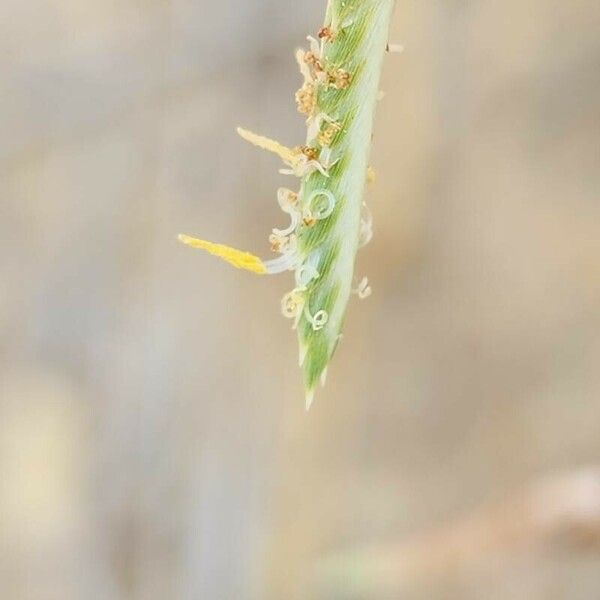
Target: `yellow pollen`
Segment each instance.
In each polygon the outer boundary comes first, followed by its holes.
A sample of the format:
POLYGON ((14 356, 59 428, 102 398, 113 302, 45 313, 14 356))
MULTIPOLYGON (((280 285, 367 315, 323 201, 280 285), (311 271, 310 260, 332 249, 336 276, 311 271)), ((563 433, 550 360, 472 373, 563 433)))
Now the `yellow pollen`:
POLYGON ((203 250, 222 259, 237 268, 242 269, 258 274, 266 274, 266 269, 262 261, 257 257, 253 255, 222 244, 217 244, 195 238, 182 234, 178 236, 179 241, 191 247, 203 250))
POLYGON ((242 138, 257 147, 275 154, 281 158, 286 164, 293 165, 297 163, 297 152, 283 145, 276 141, 244 129, 238 126, 237 132, 242 138))

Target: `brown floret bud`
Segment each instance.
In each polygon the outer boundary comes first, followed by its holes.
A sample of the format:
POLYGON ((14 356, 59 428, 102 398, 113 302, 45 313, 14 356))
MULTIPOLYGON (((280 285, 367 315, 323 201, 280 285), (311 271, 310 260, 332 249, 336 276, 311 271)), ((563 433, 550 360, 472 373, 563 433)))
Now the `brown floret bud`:
POLYGON ((329 27, 325 26, 320 29, 318 33, 318 37, 321 39, 328 41, 332 41, 335 39, 336 35, 334 31, 329 27))
POLYGON ((316 72, 320 72, 324 70, 321 60, 315 53, 311 51, 307 51, 304 56, 304 60, 306 64, 312 66, 316 72))
POLYGON ((316 160, 318 159, 319 151, 318 149, 310 146, 301 146, 300 151, 304 156, 310 160, 316 160))
POLYGON ((316 218, 314 217, 310 214, 305 214, 303 218, 303 224, 307 227, 313 227, 316 222, 316 218))
POLYGON ((352 76, 349 72, 345 70, 340 68, 333 71, 328 74, 328 83, 334 87, 338 89, 347 89, 350 85, 352 80, 352 76))
POLYGON ((318 143, 322 146, 330 147, 336 134, 341 130, 341 125, 335 122, 333 123, 329 123, 325 128, 325 129, 318 134, 317 139, 318 143))

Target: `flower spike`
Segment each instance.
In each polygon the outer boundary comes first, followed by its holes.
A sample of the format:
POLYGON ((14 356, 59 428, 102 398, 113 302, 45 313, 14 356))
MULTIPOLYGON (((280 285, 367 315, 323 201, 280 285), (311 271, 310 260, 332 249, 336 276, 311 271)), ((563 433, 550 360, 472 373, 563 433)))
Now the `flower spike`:
POLYGON ((182 235, 178 238, 187 245, 204 250, 236 267, 258 274, 275 274, 294 271, 294 288, 281 299, 281 313, 292 321, 299 340, 299 364, 303 374, 307 409, 311 406, 318 383, 324 384, 330 362, 341 338, 346 309, 352 294, 363 300, 372 294, 366 277, 355 283, 354 266, 358 249, 368 243, 373 235, 372 218, 364 199, 365 186, 375 178, 368 161, 372 137, 374 112, 379 98, 379 80, 385 52, 397 52, 401 48, 388 42, 389 25, 395 0, 328 0, 325 21, 316 36, 308 36, 309 49, 298 49, 295 56, 303 79, 295 97, 297 108, 306 121, 307 131, 305 142, 291 147, 242 128, 237 129, 238 135, 253 145, 276 155, 284 163, 280 173, 292 175, 299 179, 298 191, 280 188, 277 194, 278 207, 290 218, 286 228, 274 228, 269 236, 270 248, 280 255, 271 260, 263 260, 255 255, 226 246, 182 235))

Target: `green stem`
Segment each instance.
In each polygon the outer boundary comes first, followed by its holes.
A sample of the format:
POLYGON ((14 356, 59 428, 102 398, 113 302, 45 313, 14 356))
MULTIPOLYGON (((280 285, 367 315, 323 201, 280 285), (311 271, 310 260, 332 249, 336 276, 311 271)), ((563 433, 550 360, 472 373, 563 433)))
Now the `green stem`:
MULTIPOLYGON (((320 220, 311 227, 298 227, 299 249, 304 262, 314 266, 319 275, 307 288, 304 313, 298 324, 300 351, 308 407, 311 403, 318 380, 323 379, 340 337, 347 305, 352 291, 355 258, 358 250, 363 200, 382 63, 386 48, 391 17, 395 0, 329 0, 325 23, 325 35, 331 34, 323 44, 322 67, 340 78, 339 85, 321 81, 317 85, 317 105, 314 113, 325 115, 341 126, 328 148, 318 147, 322 163, 324 152, 336 163, 328 170, 328 177, 317 171, 303 178, 300 196, 301 202, 305 207, 309 198, 320 191, 330 192, 335 199, 335 211, 326 219, 320 220), (316 330, 309 318, 319 311, 325 311, 329 319, 321 329, 316 330)), ((308 138, 307 145, 314 146, 316 141, 308 138)))

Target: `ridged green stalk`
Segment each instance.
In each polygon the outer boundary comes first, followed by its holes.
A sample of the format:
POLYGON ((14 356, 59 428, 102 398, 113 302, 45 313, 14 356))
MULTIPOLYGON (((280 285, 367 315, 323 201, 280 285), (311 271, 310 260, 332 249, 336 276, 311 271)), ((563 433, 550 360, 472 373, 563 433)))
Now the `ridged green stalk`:
MULTIPOLYGON (((323 63, 345 70, 351 77, 349 87, 340 89, 319 83, 317 91, 317 111, 335 119, 342 127, 331 143, 331 156, 337 163, 329 169, 327 178, 317 170, 303 180, 300 195, 303 202, 316 190, 328 189, 336 199, 334 211, 329 218, 318 221, 313 228, 300 228, 298 235, 300 252, 315 266, 320 276, 309 284, 306 301, 311 315, 320 310, 325 310, 329 317, 323 328, 315 332, 304 313, 297 327, 307 400, 310 405, 318 381, 324 375, 338 343, 348 302, 352 291, 355 259, 360 241, 361 216, 373 127, 373 120, 377 101, 382 63, 388 39, 388 33, 394 0, 330 0, 324 25, 334 33, 334 39, 323 45, 323 63)), ((308 138, 306 144, 311 145, 314 141, 308 138)))
POLYGON ((301 178, 298 193, 282 187, 277 194, 280 206, 291 218, 291 225, 285 230, 274 229, 270 238, 272 249, 282 255, 278 259, 263 261, 254 255, 222 245, 180 235, 180 241, 222 258, 234 266, 260 274, 275 274, 290 270, 295 271, 295 288, 282 299, 282 312, 293 320, 298 332, 300 359, 306 393, 307 408, 311 405, 319 379, 324 383, 329 363, 340 339, 348 301, 353 291, 362 298, 371 294, 365 278, 358 286, 354 280, 354 265, 358 248, 370 240, 371 226, 363 199, 367 176, 374 115, 378 97, 381 68, 388 41, 388 31, 395 0, 329 0, 324 25, 318 33, 319 41, 309 36, 310 51, 299 50, 296 55, 304 82, 296 97, 299 111, 307 117, 308 134, 305 145, 292 148, 240 128, 238 132, 246 140, 279 156, 289 168, 281 172, 301 178))

